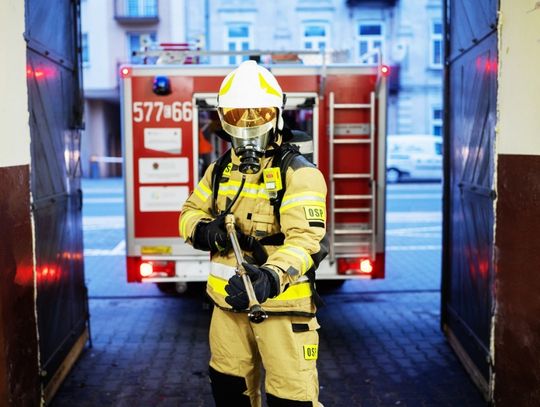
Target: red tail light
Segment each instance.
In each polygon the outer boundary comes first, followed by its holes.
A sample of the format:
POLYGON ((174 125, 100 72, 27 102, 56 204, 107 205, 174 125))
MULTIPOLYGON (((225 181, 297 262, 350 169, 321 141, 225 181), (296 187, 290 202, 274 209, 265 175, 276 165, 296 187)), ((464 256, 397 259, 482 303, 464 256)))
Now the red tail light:
POLYGON ((360 272, 364 274, 368 274, 372 272, 373 270, 373 266, 370 260, 368 259, 364 259, 360 261, 360 272))
POLYGON ((139 272, 142 278, 143 277, 148 277, 152 275, 154 273, 153 266, 152 262, 142 262, 139 267, 139 272))
POLYGON ((128 282, 141 282, 143 278, 154 277, 174 277, 176 274, 176 261, 147 260, 143 260, 139 257, 127 257, 127 266, 128 282))
POLYGON ((388 76, 390 73, 390 67, 386 65, 381 65, 380 70, 381 74, 384 76, 388 76))
POLYGON ((348 275, 355 274, 368 275, 373 272, 374 268, 372 260, 365 258, 339 258, 337 261, 338 274, 344 274, 348 275))
POLYGON ((144 261, 140 263, 139 270, 140 275, 142 278, 149 277, 173 277, 175 274, 175 261, 157 261, 144 261))

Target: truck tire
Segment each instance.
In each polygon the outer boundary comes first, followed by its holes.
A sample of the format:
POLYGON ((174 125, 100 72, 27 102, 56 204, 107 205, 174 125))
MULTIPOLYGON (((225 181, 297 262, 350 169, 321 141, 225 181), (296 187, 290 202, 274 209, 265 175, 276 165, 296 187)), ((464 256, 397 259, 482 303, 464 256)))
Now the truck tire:
POLYGON ((181 295, 185 293, 188 289, 188 287, 187 283, 181 283, 181 284, 173 282, 165 282, 163 283, 156 283, 158 289, 163 293, 169 295, 181 295))
POLYGON ((163 282, 161 283, 156 283, 157 288, 164 294, 170 296, 179 296, 200 297, 205 298, 206 286, 206 282, 184 282, 180 283, 172 282, 163 282))
POLYGON ((326 293, 330 293, 334 291, 339 290, 344 284, 346 280, 342 279, 333 279, 331 280, 318 280, 316 283, 316 287, 318 292, 323 294, 326 293))

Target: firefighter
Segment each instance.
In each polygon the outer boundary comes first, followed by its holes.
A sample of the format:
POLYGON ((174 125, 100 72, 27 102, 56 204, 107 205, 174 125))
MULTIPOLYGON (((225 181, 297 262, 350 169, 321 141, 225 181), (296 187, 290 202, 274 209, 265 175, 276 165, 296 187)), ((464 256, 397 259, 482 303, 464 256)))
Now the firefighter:
POLYGON ((266 69, 253 61, 245 61, 223 79, 218 96, 218 111, 222 126, 232 144, 229 158, 220 158, 210 166, 182 209, 179 225, 181 236, 196 249, 211 252, 211 269, 207 284, 207 292, 214 304, 209 336, 211 356, 209 371, 213 395, 217 406, 261 406, 261 370, 265 370, 265 389, 269 406, 318 406, 318 378, 316 366, 318 351, 318 323, 316 318, 317 298, 314 288, 314 271, 328 251, 325 235, 326 207, 326 185, 322 173, 298 153, 286 168, 279 167, 288 143, 282 143, 286 133, 282 117, 285 97, 275 77, 266 69), (269 316, 262 324, 251 323, 247 316, 248 302, 245 285, 235 272, 236 260, 223 222, 227 212, 235 214, 238 237, 246 259, 251 261, 244 263, 258 300, 269 316))

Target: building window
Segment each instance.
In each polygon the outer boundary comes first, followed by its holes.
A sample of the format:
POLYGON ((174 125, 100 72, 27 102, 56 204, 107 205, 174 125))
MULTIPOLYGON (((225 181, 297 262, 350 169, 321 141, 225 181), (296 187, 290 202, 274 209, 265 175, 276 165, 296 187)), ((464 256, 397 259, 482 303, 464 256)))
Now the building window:
MULTIPOLYGON (((252 41, 251 38, 251 31, 249 26, 245 24, 236 24, 227 26, 226 49, 230 51, 246 51, 250 49, 252 41)), ((249 55, 231 55, 228 59, 229 64, 236 65, 241 62, 249 59, 249 55)))
POLYGON ((443 29, 441 21, 432 21, 431 25, 430 40, 430 67, 435 68, 442 68, 444 55, 443 54, 443 37, 442 33, 443 29))
POLYGON ((383 24, 380 22, 363 22, 358 24, 357 37, 358 50, 357 55, 359 63, 365 65, 375 65, 379 64, 380 53, 384 47, 384 39, 383 24))
POLYGON ((141 48, 145 46, 145 44, 151 43, 156 41, 156 33, 128 33, 128 49, 130 58, 130 62, 134 64, 139 64, 144 62, 142 58, 138 56, 133 55, 133 52, 141 50, 141 48))
POLYGON ((329 31, 328 24, 322 23, 307 23, 303 25, 302 38, 302 48, 309 50, 323 50, 327 48, 329 41, 329 31))
POLYGON ((443 111, 441 107, 433 107, 432 109, 431 120, 431 131, 433 135, 438 136, 442 136, 443 126, 443 111))
POLYGON ((157 0, 126 0, 127 16, 132 17, 154 17, 158 15, 157 0))
POLYGON ((83 67, 89 65, 89 58, 88 37, 88 33, 82 33, 81 40, 81 50, 83 67))

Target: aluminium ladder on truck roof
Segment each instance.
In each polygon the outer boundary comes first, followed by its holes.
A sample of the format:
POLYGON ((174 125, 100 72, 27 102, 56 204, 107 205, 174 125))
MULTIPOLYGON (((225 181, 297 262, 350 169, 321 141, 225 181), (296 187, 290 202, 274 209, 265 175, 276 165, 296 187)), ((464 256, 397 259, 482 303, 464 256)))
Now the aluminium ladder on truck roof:
POLYGON ((266 56, 271 57, 273 62, 298 63, 302 62, 302 57, 305 58, 311 56, 320 58, 319 64, 325 66, 328 57, 323 50, 260 50, 256 49, 252 50, 206 50, 198 48, 196 45, 183 43, 162 43, 158 44, 153 43, 146 44, 139 50, 133 51, 131 55, 141 57, 145 65, 149 60, 153 60, 152 64, 162 65, 173 64, 179 65, 186 64, 198 64, 198 58, 202 57, 223 56, 232 56, 259 57, 266 56))
POLYGON ((330 187, 329 236, 331 245, 330 261, 334 262, 337 258, 368 256, 374 260, 376 253, 376 201, 375 158, 375 92, 370 92, 370 103, 336 103, 334 92, 329 92, 329 171, 330 187), (335 169, 335 147, 341 144, 353 145, 358 144, 365 144, 369 146, 369 172, 362 172, 338 173, 335 169), (368 138, 356 135, 341 135, 336 138, 336 131, 335 114, 336 110, 369 110, 369 131, 368 138), (336 186, 347 180, 356 180, 360 183, 368 183, 369 194, 336 194, 336 186), (341 214, 353 214, 368 213, 368 223, 336 223, 337 217, 341 214), (343 205, 336 206, 336 201, 343 201, 343 205), (365 204, 360 206, 359 201, 365 204))

